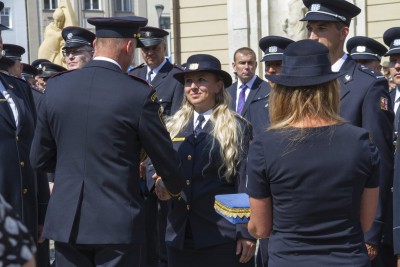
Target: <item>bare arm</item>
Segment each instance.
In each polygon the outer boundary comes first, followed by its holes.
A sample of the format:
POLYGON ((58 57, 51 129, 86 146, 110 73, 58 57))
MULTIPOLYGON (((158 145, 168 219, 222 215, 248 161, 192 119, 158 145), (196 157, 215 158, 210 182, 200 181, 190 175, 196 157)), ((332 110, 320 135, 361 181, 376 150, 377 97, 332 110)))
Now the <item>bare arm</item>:
POLYGON ((362 195, 361 199, 360 214, 360 220, 363 232, 367 232, 371 227, 374 220, 377 206, 378 203, 379 189, 378 187, 374 188, 365 188, 362 195))
POLYGON ((250 205, 251 211, 250 216, 250 220, 248 224, 248 230, 251 235, 257 239, 261 238, 265 238, 269 237, 271 231, 272 225, 272 206, 271 197, 266 198, 262 199, 258 199, 250 197, 250 205))

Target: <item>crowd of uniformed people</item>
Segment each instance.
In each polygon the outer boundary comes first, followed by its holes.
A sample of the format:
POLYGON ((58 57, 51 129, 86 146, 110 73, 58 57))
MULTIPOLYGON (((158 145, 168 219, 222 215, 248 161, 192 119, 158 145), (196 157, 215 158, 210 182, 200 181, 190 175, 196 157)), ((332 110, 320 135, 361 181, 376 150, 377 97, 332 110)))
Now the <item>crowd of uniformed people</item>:
MULTIPOLYGON (((95 33, 80 27, 67 27, 62 30, 64 68, 45 59, 38 59, 29 64, 20 62, 25 49, 15 44, 1 44, 0 77, 0 266, 142 266, 146 267, 245 266, 355 266, 400 267, 400 241, 400 157, 397 148, 400 96, 400 26, 387 29, 383 35, 384 45, 368 37, 358 36, 347 39, 351 20, 362 11, 355 5, 344 0, 302 0, 308 11, 302 20, 306 24, 309 39, 296 41, 280 36, 265 36, 258 43, 265 56, 259 61, 253 48, 243 47, 235 51, 232 64, 236 80, 221 68, 220 59, 208 54, 192 54, 182 66, 170 63, 165 57, 167 30, 147 26, 147 19, 137 16, 88 18, 88 23, 95 26, 95 33), (248 193, 250 203, 250 219, 248 224, 233 224, 214 211, 215 195, 248 193), (135 67, 131 66, 137 47, 145 63, 135 67), (257 77, 258 61, 264 62, 265 77, 257 77), (54 242, 55 260, 49 254, 49 239, 54 242), (382 67, 382 56, 389 62, 382 67)), ((0 33, 8 28, 0 24, 0 33)))

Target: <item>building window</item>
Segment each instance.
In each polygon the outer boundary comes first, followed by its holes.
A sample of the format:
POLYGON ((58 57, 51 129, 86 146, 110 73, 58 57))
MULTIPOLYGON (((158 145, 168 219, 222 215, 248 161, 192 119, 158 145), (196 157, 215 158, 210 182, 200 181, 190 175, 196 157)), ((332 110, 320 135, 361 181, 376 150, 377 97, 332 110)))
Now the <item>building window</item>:
POLYGON ((57 8, 58 6, 58 0, 44 0, 44 9, 47 10, 53 10, 57 8))
POLYGON ((132 7, 131 6, 132 0, 117 0, 115 1, 116 5, 116 11, 123 12, 130 12, 132 11, 132 7))
POLYGON ((10 8, 6 7, 0 12, 1 20, 1 24, 9 28, 11 28, 12 27, 11 22, 11 15, 10 8))
POLYGON ((159 18, 160 28, 165 29, 170 29, 171 27, 171 20, 169 15, 161 15, 160 20, 159 18))
POLYGON ((88 10, 99 10, 100 8, 100 0, 85 0, 84 5, 85 3, 85 9, 88 10))

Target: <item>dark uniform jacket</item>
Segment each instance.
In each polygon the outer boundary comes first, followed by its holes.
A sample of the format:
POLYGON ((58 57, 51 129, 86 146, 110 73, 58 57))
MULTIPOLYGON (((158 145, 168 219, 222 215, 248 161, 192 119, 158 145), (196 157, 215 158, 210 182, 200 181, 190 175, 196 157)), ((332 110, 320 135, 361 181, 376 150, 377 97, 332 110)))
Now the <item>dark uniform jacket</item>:
MULTIPOLYGON (((232 182, 228 183, 223 175, 218 175, 221 162, 218 145, 210 152, 212 140, 210 133, 212 129, 211 120, 207 121, 201 133, 195 138, 193 132, 193 118, 191 118, 188 124, 173 140, 174 147, 177 151, 181 160, 185 176, 184 187, 181 198, 168 201, 169 213, 165 240, 167 245, 181 249, 183 248, 187 224, 189 224, 195 249, 203 248, 235 241, 240 237, 252 239, 243 225, 234 225, 215 212, 214 207, 215 195, 220 194, 231 194, 245 191, 245 176, 238 175, 231 177, 232 182)), ((244 130, 243 138, 245 146, 242 157, 243 162, 246 158, 248 149, 248 145, 251 138, 251 127, 248 122, 238 118, 244 130)), ((245 165, 241 163, 241 168, 245 165)))
POLYGON ((48 172, 55 171, 55 184, 48 208, 44 232, 45 236, 59 242, 70 242, 78 244, 124 244, 145 242, 144 228, 143 201, 139 185, 140 152, 143 148, 151 158, 158 174, 163 177, 166 186, 170 192, 176 194, 181 190, 179 163, 168 133, 162 123, 155 91, 138 78, 131 77, 121 71, 117 65, 103 60, 93 60, 81 69, 61 74, 50 79, 45 93, 38 110, 38 122, 32 147, 31 158, 32 164, 36 169, 48 172))
POLYGON ((33 138, 36 120, 36 112, 31 90, 27 83, 19 79, 0 73, 0 81, 8 92, 13 100, 18 110, 18 116, 19 122, 17 127, 9 104, 0 92, 0 194, 4 196, 5 200, 10 203, 13 208, 30 231, 35 240, 37 238, 38 223, 43 225, 49 194, 49 190, 46 177, 41 175, 37 177, 32 168, 29 159, 29 155, 33 138))
POLYGON ((366 242, 372 244, 376 245, 380 243, 382 238, 383 228, 391 229, 391 190, 393 178, 393 148, 392 139, 394 114, 389 94, 387 81, 383 75, 357 63, 349 57, 343 65, 340 71, 342 75, 339 79, 341 87, 340 94, 340 115, 349 122, 354 125, 366 129, 370 132, 371 137, 378 148, 381 159, 380 166, 380 199, 375 220, 370 231, 365 234, 366 242))
MULTIPOLYGON (((270 85, 265 81, 258 77, 257 76, 251 88, 243 109, 241 115, 249 121, 250 121, 253 127, 254 133, 255 135, 265 130, 269 125, 269 119, 268 104, 270 89, 270 85)), ((237 81, 228 88, 231 99, 230 108, 236 112, 237 81)))
MULTIPOLYGON (((397 132, 395 150, 395 168, 393 186, 393 238, 394 254, 399 255, 400 253, 400 195, 400 154, 398 149, 398 145, 399 141, 398 134, 400 130, 400 126, 399 115, 396 115, 395 123, 394 124, 398 126, 393 131, 397 132)), ((397 87, 390 92, 392 100, 393 108, 394 105, 397 87)))
MULTIPOLYGON (((159 71, 151 82, 152 87, 156 90, 159 102, 163 108, 163 114, 169 116, 174 114, 181 106, 184 94, 183 85, 173 78, 173 74, 183 71, 177 66, 172 64, 167 60, 163 67, 159 71)), ((134 75, 146 80, 147 70, 147 65, 143 64, 130 71, 130 74, 134 75)))

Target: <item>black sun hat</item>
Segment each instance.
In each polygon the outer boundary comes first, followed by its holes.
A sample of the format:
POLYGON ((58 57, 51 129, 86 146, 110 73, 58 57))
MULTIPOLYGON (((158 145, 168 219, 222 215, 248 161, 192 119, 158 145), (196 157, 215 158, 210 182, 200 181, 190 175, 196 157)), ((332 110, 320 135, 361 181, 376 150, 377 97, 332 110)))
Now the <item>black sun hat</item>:
POLYGON ((184 72, 180 72, 173 75, 173 77, 181 83, 184 84, 184 77, 187 73, 202 72, 208 72, 213 73, 222 78, 225 88, 229 87, 232 83, 232 78, 230 74, 222 70, 220 61, 216 57, 206 54, 196 54, 189 57, 186 63, 187 64, 184 72))
POLYGON ((337 72, 332 72, 331 67, 331 62, 329 56, 329 51, 327 47, 313 40, 308 39, 295 42, 291 44, 284 50, 282 66, 282 73, 279 75, 264 75, 269 81, 289 87, 298 87, 311 86, 325 83, 334 80, 340 76, 341 74, 337 72))

